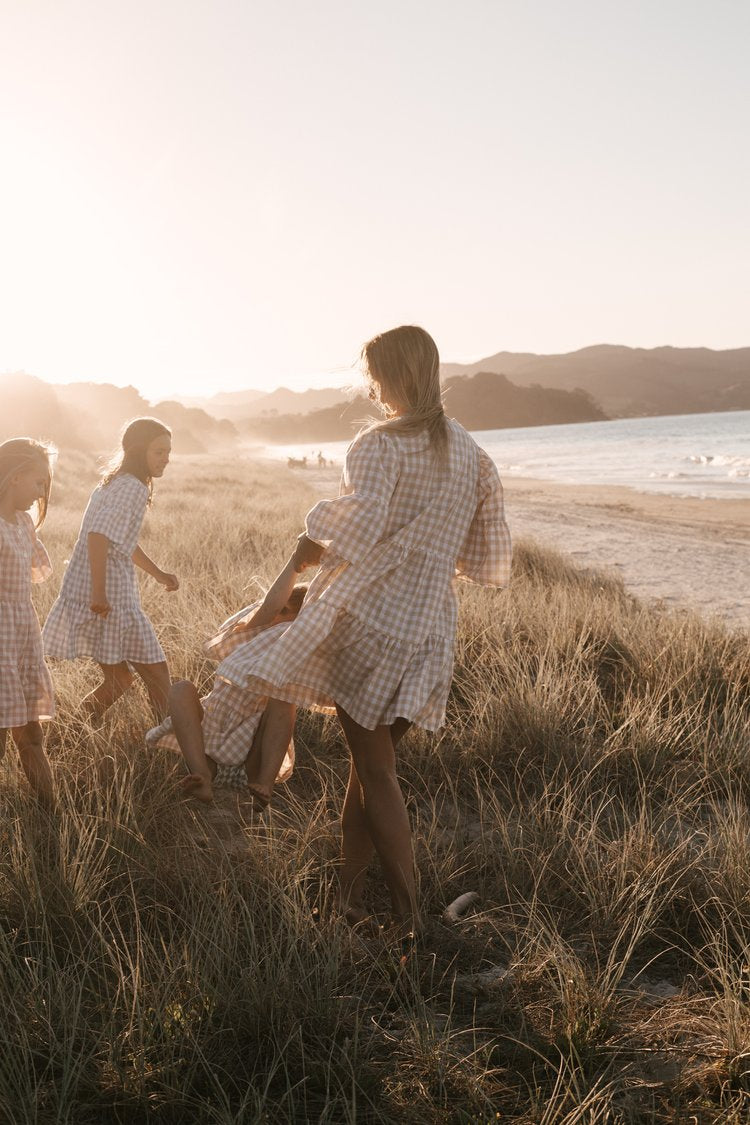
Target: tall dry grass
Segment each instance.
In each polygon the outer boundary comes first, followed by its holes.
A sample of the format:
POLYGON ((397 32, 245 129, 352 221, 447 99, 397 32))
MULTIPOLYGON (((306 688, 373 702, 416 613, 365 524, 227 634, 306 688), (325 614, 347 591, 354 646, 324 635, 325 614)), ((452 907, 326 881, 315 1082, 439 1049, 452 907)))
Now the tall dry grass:
MULTIPOLYGON (((266 823, 232 812, 230 796, 212 813, 176 801, 177 762, 144 749, 145 700, 134 690, 101 731, 83 731, 68 720, 95 677, 87 665, 55 665, 60 715, 49 737, 61 808, 53 823, 37 813, 11 753, 0 768, 0 1121, 21 1125, 163 1122, 526 1122, 530 1123, 745 1122, 750 1111, 750 836, 748 744, 750 665, 748 638, 686 614, 668 613, 632 601, 615 578, 575 570, 551 551, 519 544, 511 590, 503 594, 465 586, 449 723, 439 738, 414 732, 404 743, 400 767, 414 827, 426 934, 405 964, 394 950, 356 938, 328 911, 337 854, 337 818, 346 772, 346 753, 334 721, 304 713, 297 726, 298 768, 266 823), (454 927, 440 922, 444 904, 468 888, 480 892, 480 908, 454 927)), ((281 566, 312 497, 285 469, 196 459, 172 466, 158 488, 143 540, 146 550, 184 581, 174 597, 144 582, 144 603, 166 645, 173 673, 209 685, 212 667, 200 653, 200 640, 281 566)), ((45 536, 58 577, 37 597, 41 617, 51 603, 94 476, 89 461, 62 458, 45 536)), ((374 879, 373 908, 387 905, 374 879)))

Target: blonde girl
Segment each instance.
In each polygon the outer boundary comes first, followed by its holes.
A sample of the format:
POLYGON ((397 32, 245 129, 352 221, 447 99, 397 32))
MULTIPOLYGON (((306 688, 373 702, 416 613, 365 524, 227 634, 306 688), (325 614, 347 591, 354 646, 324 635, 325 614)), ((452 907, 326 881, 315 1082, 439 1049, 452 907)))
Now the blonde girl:
POLYGON ((153 480, 162 476, 170 459, 171 431, 155 418, 138 418, 128 424, 122 434, 121 449, 90 498, 59 595, 42 630, 46 654, 57 659, 91 658, 99 664, 103 680, 82 702, 83 713, 98 723, 108 708, 132 685, 134 669, 144 683, 154 714, 158 720, 164 717, 170 682, 165 655, 151 624, 141 606, 135 567, 139 567, 170 591, 179 589, 178 577, 159 568, 137 543, 145 511, 151 500, 153 480))
POLYGON ((41 803, 50 806, 53 799, 52 776, 44 750, 41 722, 54 716, 54 692, 49 672, 45 664, 39 623, 31 600, 31 584, 48 578, 52 570, 46 550, 36 534, 47 513, 51 481, 51 449, 40 442, 23 436, 0 443, 0 759, 4 754, 8 730, 18 750, 22 767, 33 790, 41 803), (36 520, 32 519, 29 509, 36 506, 36 520))
POLYGON ((487 586, 506 586, 510 569, 510 538, 504 518, 502 488, 494 463, 458 423, 445 417, 441 400, 438 351, 432 338, 420 327, 404 326, 375 337, 363 346, 362 357, 371 396, 381 407, 386 419, 361 433, 347 451, 340 497, 318 503, 309 513, 292 562, 296 569, 321 563, 298 617, 269 645, 260 637, 232 653, 217 669, 217 676, 247 690, 299 705, 336 709, 352 756, 342 818, 341 904, 351 922, 365 919, 364 876, 376 852, 390 892, 395 929, 406 931, 417 922, 416 886, 410 825, 396 770, 395 747, 412 722, 431 732, 442 726, 452 674, 457 608, 453 585, 456 574, 487 586))

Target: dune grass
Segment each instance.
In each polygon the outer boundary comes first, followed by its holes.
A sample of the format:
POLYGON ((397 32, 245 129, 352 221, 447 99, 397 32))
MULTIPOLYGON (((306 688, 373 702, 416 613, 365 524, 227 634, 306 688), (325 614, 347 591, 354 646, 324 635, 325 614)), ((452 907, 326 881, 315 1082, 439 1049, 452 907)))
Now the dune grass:
MULTIPOLYGON (((48 738, 59 794, 59 814, 51 822, 36 810, 11 751, 0 768, 0 1121, 21 1125, 163 1122, 377 1122, 474 1123, 745 1122, 750 1112, 750 770, 750 652, 747 635, 631 600, 615 577, 576 570, 554 553, 530 543, 517 545, 512 587, 503 593, 462 586, 460 630, 448 725, 439 737, 412 732, 402 744, 401 772, 414 828, 426 933, 406 960, 399 949, 355 936, 329 910, 337 856, 337 820, 346 772, 346 751, 334 720, 303 712, 297 727, 298 767, 266 820, 253 819, 231 793, 209 812, 176 800, 177 762, 144 749, 145 700, 135 689, 99 732, 66 723, 95 676, 87 665, 55 665, 60 715, 48 738), (455 926, 440 920, 445 905, 465 889, 479 892, 479 905, 455 926)), ((253 597, 283 563, 312 498, 284 468, 195 458, 172 466, 158 488, 142 543, 161 565, 182 575, 183 589, 173 597, 145 581, 144 602, 165 644, 173 672, 209 685, 212 669, 199 646, 221 618, 253 597)), ((56 564, 56 579, 36 593, 42 618, 53 597, 95 474, 88 460, 62 459, 44 538, 56 564)), ((385 912, 387 901, 374 871, 372 908, 385 912)))

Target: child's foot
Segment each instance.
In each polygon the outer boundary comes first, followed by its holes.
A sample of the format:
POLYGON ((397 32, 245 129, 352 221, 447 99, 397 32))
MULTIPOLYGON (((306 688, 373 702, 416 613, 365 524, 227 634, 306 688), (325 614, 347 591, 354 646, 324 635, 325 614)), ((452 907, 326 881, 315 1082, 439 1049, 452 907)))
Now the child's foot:
POLYGON ((271 801, 271 792, 256 784, 252 784, 248 783, 247 790, 253 801, 253 805, 262 810, 268 807, 271 801))
POLYGON ((203 803, 212 803, 213 799, 213 789, 211 779, 199 774, 189 774, 180 781, 180 788, 184 791, 186 796, 193 798, 203 803))
POLYGON ((148 749, 154 749, 158 748, 179 751, 179 744, 173 730, 172 716, 168 716, 158 725, 147 731, 144 737, 146 745, 148 749))

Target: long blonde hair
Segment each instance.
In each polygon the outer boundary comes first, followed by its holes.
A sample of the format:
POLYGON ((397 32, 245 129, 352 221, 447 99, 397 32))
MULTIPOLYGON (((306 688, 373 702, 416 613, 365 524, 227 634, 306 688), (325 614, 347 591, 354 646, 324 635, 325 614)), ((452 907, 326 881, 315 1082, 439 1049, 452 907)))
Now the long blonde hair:
POLYGON ((121 474, 131 474, 148 486, 150 504, 153 484, 148 468, 146 456, 149 445, 158 437, 171 435, 170 429, 157 419, 150 417, 141 417, 133 420, 124 427, 121 437, 121 449, 114 454, 106 466, 99 487, 104 487, 121 474))
POLYGON ((386 415, 395 409, 401 412, 372 427, 407 434, 427 432, 431 446, 441 462, 445 460, 447 452, 447 424, 442 402, 439 374, 439 355, 434 339, 423 329, 416 326, 401 326, 375 336, 362 346, 361 359, 375 398, 386 415))
POLYGON ((14 476, 32 468, 39 460, 44 461, 47 472, 47 485, 43 496, 36 502, 37 510, 36 528, 41 527, 47 514, 52 476, 52 463, 57 451, 53 445, 25 437, 21 437, 8 440, 0 444, 0 496, 5 492, 14 476))

